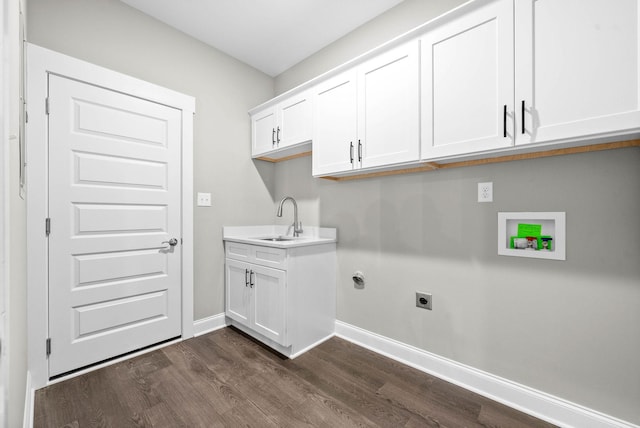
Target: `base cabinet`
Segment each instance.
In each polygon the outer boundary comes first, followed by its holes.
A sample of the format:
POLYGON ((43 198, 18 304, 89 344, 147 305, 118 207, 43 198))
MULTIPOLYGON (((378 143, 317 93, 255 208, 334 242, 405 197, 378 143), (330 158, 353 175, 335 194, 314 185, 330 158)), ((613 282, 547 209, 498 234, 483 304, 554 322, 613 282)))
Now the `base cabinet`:
POLYGON ((285 249, 231 242, 227 241, 225 245, 225 314, 231 324, 283 354, 292 358, 333 335, 335 322, 335 299, 336 277, 335 243, 285 249))
POLYGON ((227 289, 227 316, 237 321, 276 342, 284 346, 288 346, 285 321, 286 287, 286 271, 274 269, 230 259, 226 260, 227 289))

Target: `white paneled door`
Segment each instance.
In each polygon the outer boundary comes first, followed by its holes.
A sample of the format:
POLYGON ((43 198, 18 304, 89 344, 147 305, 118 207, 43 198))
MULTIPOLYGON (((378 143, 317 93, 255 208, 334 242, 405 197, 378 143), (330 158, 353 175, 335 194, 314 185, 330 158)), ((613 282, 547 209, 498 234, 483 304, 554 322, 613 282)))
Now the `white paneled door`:
POLYGON ((49 330, 51 341, 48 375, 55 376, 181 335, 181 204, 181 111, 176 109, 128 95, 55 75, 49 75, 49 106, 49 330))

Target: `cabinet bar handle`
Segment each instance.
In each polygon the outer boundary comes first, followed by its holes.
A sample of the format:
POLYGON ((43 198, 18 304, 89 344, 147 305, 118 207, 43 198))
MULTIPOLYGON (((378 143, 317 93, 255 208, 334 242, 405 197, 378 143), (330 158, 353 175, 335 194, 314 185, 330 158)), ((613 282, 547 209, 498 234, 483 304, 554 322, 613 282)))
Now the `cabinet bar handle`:
POLYGON ((254 279, 255 272, 252 269, 250 272, 249 278, 250 276, 250 288, 253 288, 255 284, 254 279))
POLYGON ((249 284, 249 270, 247 269, 245 269, 245 286, 246 288, 249 284))
POLYGON ((354 158, 354 147, 353 142, 350 142, 350 163, 353 164, 354 158))
POLYGON ((362 145, 360 140, 358 140, 358 161, 361 162, 362 160, 362 145))
POLYGON ((277 137, 276 141, 278 145, 279 145, 279 144, 281 140, 280 139, 280 133, 281 131, 279 125, 277 128, 277 137))
POLYGON ((522 120, 521 129, 521 133, 524 134, 525 134, 525 100, 522 100, 521 105, 521 122, 522 120))
POLYGON ((503 137, 506 138, 507 136, 507 105, 504 105, 503 110, 503 137))
POLYGON ((276 141, 275 140, 275 130, 276 129, 272 128, 272 146, 275 146, 276 141))

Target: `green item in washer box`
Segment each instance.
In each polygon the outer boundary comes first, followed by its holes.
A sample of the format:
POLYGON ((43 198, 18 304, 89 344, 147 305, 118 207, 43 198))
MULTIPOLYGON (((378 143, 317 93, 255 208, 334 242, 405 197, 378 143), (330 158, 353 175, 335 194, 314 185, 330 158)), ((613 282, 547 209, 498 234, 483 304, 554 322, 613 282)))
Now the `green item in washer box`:
POLYGON ((539 237, 541 234, 542 225, 538 224, 518 224, 518 230, 517 237, 521 237, 524 238, 528 236, 532 236, 539 237))

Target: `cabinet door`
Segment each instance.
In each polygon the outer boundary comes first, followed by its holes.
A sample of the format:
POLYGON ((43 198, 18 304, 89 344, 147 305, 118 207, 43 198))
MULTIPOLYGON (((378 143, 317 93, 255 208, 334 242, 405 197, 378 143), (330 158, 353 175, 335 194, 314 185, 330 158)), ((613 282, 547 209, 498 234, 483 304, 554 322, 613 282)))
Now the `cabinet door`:
POLYGON ((276 130, 276 144, 278 148, 281 148, 312 140, 312 104, 309 91, 295 96, 279 104, 278 109, 279 120, 276 130))
POLYGON ((273 269, 255 265, 251 266, 252 271, 250 287, 252 287, 253 299, 252 306, 252 329, 266 337, 275 341, 284 346, 289 346, 286 330, 286 276, 285 271, 273 269))
POLYGON ((377 56, 358 67, 358 138, 357 157, 361 167, 365 168, 419 160, 420 149, 419 128, 419 42, 415 40, 377 56))
POLYGON ((230 318, 247 326, 250 326, 250 305, 251 289, 249 285, 249 280, 250 264, 226 258, 225 263, 225 315, 230 318))
POLYGON ((516 5, 516 68, 517 144, 536 143, 595 135, 608 135, 640 129, 640 66, 639 33, 640 13, 639 0, 517 0, 516 5), (525 106, 523 135, 521 106, 524 100, 525 106))
POLYGON ((252 123, 252 156, 257 156, 268 152, 276 148, 276 130, 277 126, 276 109, 272 107, 261 111, 252 115, 251 119, 252 123))
POLYGON ((314 176, 350 171, 354 168, 354 158, 357 142, 357 127, 356 76, 355 70, 351 70, 321 84, 314 89, 313 105, 314 109, 313 118, 313 172, 314 176))
POLYGON ((422 159, 429 159, 507 147, 513 144, 514 57, 513 50, 513 0, 501 0, 484 5, 429 32, 421 40, 422 60, 422 159))

